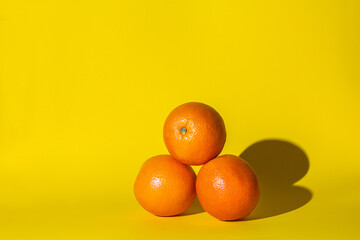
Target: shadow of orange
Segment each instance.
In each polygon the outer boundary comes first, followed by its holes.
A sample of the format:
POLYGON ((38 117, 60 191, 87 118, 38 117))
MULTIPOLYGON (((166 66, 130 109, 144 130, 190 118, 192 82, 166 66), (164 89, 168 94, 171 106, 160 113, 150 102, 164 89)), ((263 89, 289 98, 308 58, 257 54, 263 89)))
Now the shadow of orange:
POLYGON ((302 149, 294 144, 283 140, 263 140, 252 145, 245 150, 240 156, 252 166, 258 177, 260 188, 260 199, 257 206, 251 214, 243 220, 251 220, 265 218, 281 214, 292 211, 303 206, 311 200, 312 196, 312 192, 308 188, 292 185, 304 177, 309 168, 309 162, 308 158, 302 149))
POLYGON ((196 197, 194 201, 190 207, 184 212, 177 216, 184 216, 196 214, 200 213, 205 212, 205 211, 200 204, 200 203, 197 197, 196 197))

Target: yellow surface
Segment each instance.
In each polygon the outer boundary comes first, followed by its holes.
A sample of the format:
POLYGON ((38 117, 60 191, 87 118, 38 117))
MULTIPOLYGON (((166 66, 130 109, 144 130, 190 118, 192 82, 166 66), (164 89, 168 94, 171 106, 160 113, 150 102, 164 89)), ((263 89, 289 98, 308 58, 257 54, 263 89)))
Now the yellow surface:
POLYGON ((355 239, 359 237, 360 167, 360 2, 355 0, 250 1, 24 1, 2 0, 0 4, 0 239, 273 239, 355 239), (250 221, 220 222, 196 206, 185 216, 160 218, 147 213, 135 200, 132 190, 134 180, 143 161, 152 156, 167 153, 162 137, 162 126, 167 115, 175 106, 189 101, 200 101, 213 106, 224 118, 228 135, 223 153, 239 154, 258 164, 266 181, 261 208, 250 221))

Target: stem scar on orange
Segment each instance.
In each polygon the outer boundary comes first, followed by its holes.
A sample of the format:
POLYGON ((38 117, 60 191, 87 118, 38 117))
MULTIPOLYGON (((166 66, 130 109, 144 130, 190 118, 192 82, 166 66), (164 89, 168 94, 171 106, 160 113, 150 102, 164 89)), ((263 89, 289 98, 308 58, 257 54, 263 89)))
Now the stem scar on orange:
POLYGON ((148 159, 142 166, 139 172, 134 185, 134 193, 136 198, 142 207, 149 212, 158 216, 171 216, 180 214, 189 208, 196 196, 195 183, 196 179, 196 175, 194 171, 191 167, 176 160, 171 155, 160 155, 148 159))
POLYGON ((172 156, 177 160, 183 163, 191 165, 201 165, 216 157, 222 150, 226 140, 226 133, 224 121, 218 112, 214 109, 206 104, 194 102, 190 102, 179 106, 172 111, 167 118, 164 125, 163 134, 165 145, 172 156))

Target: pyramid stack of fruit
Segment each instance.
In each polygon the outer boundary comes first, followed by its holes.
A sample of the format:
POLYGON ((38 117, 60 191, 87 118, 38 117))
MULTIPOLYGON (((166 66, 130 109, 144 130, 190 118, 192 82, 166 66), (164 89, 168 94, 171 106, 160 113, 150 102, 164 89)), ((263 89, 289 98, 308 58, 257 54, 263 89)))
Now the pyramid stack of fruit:
POLYGON ((255 207, 259 199, 259 187, 256 175, 247 162, 234 155, 226 155, 218 156, 223 149, 226 139, 226 132, 223 119, 217 111, 206 104, 191 102, 182 105, 176 108, 170 113, 165 122, 163 132, 164 141, 170 155, 161 155, 150 158, 142 165, 135 182, 134 189, 135 197, 144 209, 158 216, 171 216, 180 214, 189 208, 197 195, 199 202, 206 212, 221 220, 235 220, 245 218, 255 207), (190 165, 203 165, 197 176, 190 165))

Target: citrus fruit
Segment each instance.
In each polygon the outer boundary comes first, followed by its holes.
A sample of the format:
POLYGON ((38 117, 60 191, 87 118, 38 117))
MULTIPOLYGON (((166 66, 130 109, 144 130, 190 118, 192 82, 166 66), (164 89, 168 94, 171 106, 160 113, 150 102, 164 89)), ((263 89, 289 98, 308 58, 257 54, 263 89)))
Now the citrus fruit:
POLYGON ((248 216, 255 207, 259 199, 259 187, 257 178, 251 167, 243 160, 239 157, 232 155, 223 155, 212 160, 202 166, 198 174, 196 182, 196 189, 198 198, 201 205, 209 214, 221 220, 236 220, 248 216))
POLYGON ((183 163, 191 165, 201 165, 214 158, 220 153, 225 143, 226 137, 226 132, 223 119, 217 111, 208 105, 202 103, 190 102, 179 106, 170 113, 165 122, 163 130, 163 136, 166 147, 172 156, 177 160, 183 163))
POLYGON ((196 175, 193 169, 189 166, 179 162, 169 155, 160 155, 148 159, 142 166, 137 176, 134 186, 135 197, 143 208, 151 213, 160 216, 173 216, 181 213, 188 209, 194 200, 196 195, 195 187, 196 175))

